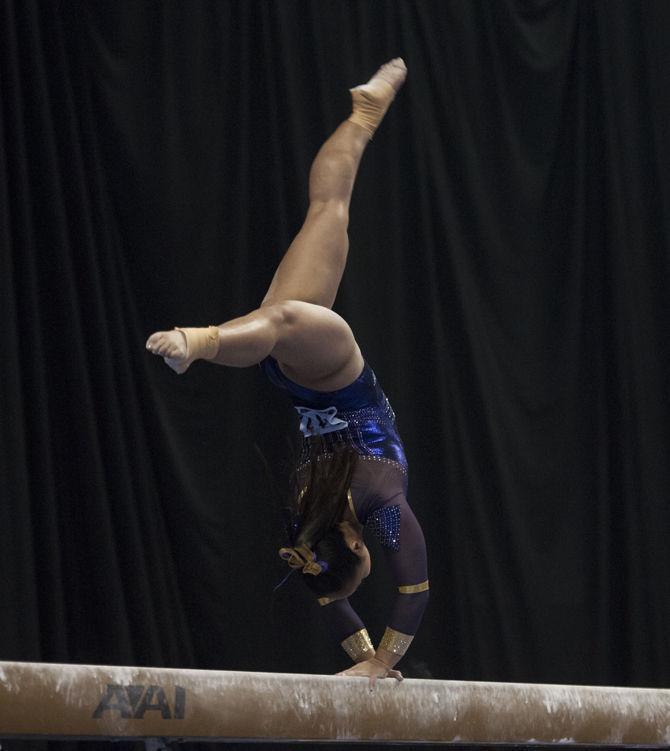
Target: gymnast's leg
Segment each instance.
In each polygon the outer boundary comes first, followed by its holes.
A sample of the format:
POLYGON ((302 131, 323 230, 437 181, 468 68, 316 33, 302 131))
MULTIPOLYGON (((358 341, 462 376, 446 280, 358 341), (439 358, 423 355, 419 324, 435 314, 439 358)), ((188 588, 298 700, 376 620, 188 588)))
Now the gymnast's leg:
POLYGON ((353 113, 322 146, 311 168, 309 184, 310 205, 303 226, 281 261, 260 308, 245 316, 209 329, 182 329, 154 334, 147 340, 147 349, 163 358, 176 372, 184 372, 193 360, 200 357, 224 365, 242 367, 258 363, 270 353, 279 361, 288 375, 304 385, 328 390, 345 385, 356 378, 362 367, 362 358, 348 325, 331 310, 345 267, 348 249, 348 211, 355 178, 363 151, 406 76, 406 69, 402 60, 396 59, 382 67, 367 84, 352 90, 353 113))
POLYGON ((398 58, 383 66, 367 84, 352 90, 354 112, 348 120, 342 123, 320 149, 312 165, 309 182, 309 207, 304 224, 280 263, 262 305, 289 299, 305 301, 332 308, 346 264, 348 248, 347 228, 349 217, 349 207, 355 180, 362 154, 387 108, 406 77, 406 67, 398 58), (365 121, 361 116, 361 111, 368 102, 359 98, 365 92, 373 102, 380 104, 375 116, 365 121))

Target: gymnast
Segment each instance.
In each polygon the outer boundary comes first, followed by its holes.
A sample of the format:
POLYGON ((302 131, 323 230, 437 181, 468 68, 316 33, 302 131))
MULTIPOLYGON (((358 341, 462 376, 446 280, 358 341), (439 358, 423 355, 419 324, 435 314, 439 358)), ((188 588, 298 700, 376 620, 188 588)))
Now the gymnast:
POLYGON ((146 347, 180 375, 197 359, 235 368, 259 364, 271 381, 287 393, 299 415, 302 442, 292 520, 288 527, 289 543, 278 552, 292 569, 297 569, 327 615, 338 639, 354 664, 339 675, 360 676, 403 679, 395 665, 405 653, 416 633, 429 597, 424 535, 407 501, 407 463, 392 409, 346 322, 331 310, 345 267, 349 244, 347 233, 349 204, 361 156, 406 77, 406 66, 400 57, 382 66, 367 83, 352 89, 352 113, 321 147, 311 167, 309 178, 309 207, 304 224, 283 257, 259 309, 218 326, 157 332, 148 338, 146 347), (364 527, 378 538, 398 589, 387 628, 376 651, 363 624, 347 599, 371 571, 371 558, 363 537, 364 527))

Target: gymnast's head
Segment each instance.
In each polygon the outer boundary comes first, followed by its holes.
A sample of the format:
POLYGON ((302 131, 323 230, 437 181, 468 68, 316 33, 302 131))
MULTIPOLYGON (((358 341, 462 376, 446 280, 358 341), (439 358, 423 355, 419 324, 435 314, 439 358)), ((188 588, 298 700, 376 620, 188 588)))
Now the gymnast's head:
POLYGON ((280 555, 292 568, 300 570, 303 581, 318 598, 326 598, 330 601, 345 598, 352 594, 371 570, 370 554, 363 538, 362 529, 350 507, 348 494, 357 457, 354 451, 346 447, 324 459, 315 457, 310 463, 307 479, 303 479, 303 488, 295 501, 297 524, 291 534, 292 542, 291 547, 281 548, 280 555))

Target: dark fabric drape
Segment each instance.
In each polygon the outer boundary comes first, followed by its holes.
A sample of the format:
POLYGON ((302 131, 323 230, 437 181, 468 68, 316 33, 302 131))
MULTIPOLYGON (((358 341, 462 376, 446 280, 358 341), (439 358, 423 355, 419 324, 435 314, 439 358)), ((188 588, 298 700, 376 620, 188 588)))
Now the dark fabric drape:
MULTIPOLYGON (((289 408, 256 369, 228 370, 199 363, 180 378, 142 348, 147 334, 162 327, 218 323, 256 307, 305 210, 308 165, 323 140, 349 112, 348 90, 393 55, 406 58, 410 78, 364 158, 352 205, 350 262, 336 307, 349 321, 394 406, 410 460, 410 501, 426 532, 432 588, 430 608, 405 664, 407 674, 461 679, 661 685, 670 681, 669 430, 668 376, 670 179, 669 146, 670 7, 666 2, 505 0, 276 2, 50 2, 0 1, 0 297, 3 353, 0 536, 0 659, 329 672, 346 665, 310 596, 293 582, 271 594, 285 571, 275 552, 282 541, 278 500, 292 455, 286 438, 296 429, 289 408)), ((380 567, 354 603, 377 640, 388 616, 387 579, 380 567)))

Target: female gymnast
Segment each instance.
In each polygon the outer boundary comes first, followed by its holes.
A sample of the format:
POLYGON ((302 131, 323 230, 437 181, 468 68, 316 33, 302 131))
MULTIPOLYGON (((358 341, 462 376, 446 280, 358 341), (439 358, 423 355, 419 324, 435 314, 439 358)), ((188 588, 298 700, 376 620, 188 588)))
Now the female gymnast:
POLYGON ((298 569, 331 620, 335 633, 354 665, 339 675, 369 676, 372 684, 379 677, 403 678, 395 666, 412 642, 428 600, 427 562, 424 535, 407 501, 407 463, 390 404, 360 350, 348 324, 331 310, 345 267, 349 244, 347 233, 349 204, 361 156, 407 75, 405 64, 399 57, 382 66, 368 82, 351 90, 354 111, 321 147, 312 165, 309 178, 309 207, 304 224, 280 263, 259 309, 218 326, 183 328, 151 334, 145 346, 181 375, 197 358, 225 366, 244 367, 259 363, 272 382, 288 393, 299 415, 304 449, 296 475, 295 513, 289 528, 290 543, 278 552, 291 568, 298 569), (370 555, 362 534, 365 527, 379 539, 398 588, 388 625, 376 651, 363 624, 347 599, 371 570, 370 555))

